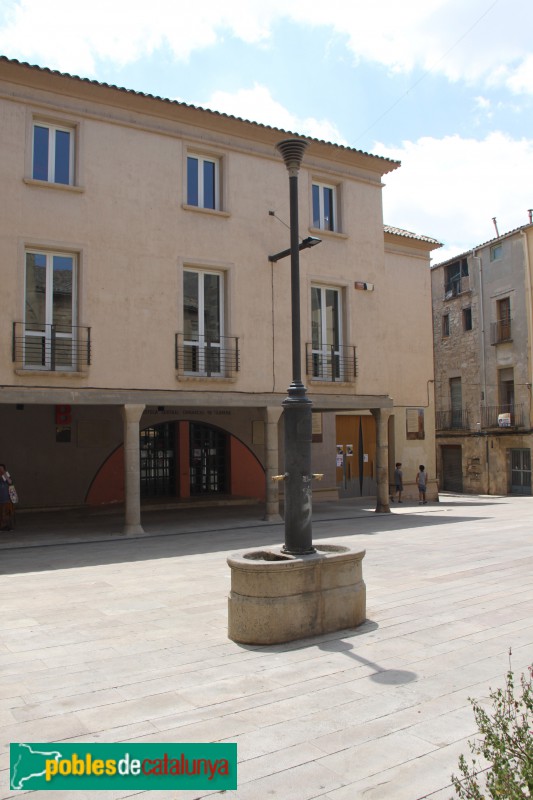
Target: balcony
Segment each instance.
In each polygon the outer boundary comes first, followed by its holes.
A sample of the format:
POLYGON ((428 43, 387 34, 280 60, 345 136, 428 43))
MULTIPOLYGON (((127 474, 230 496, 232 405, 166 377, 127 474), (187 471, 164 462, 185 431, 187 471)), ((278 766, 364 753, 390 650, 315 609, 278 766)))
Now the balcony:
POLYGON ((445 282, 444 291, 444 299, 446 300, 458 296, 463 293, 470 291, 470 278, 468 275, 463 277, 455 276, 445 282))
POLYGON ((14 322, 12 330, 12 361, 20 369, 35 370, 53 372, 73 372, 84 371, 91 363, 91 328, 83 326, 77 326, 54 324, 44 325, 33 323, 14 322))
POLYGON ((192 377, 225 378, 233 377, 239 370, 239 341, 237 337, 219 337, 218 341, 214 341, 201 337, 194 340, 182 333, 176 333, 175 338, 175 367, 180 375, 192 377))
POLYGON ((505 317, 491 324, 491 344, 495 345, 500 343, 512 341, 512 321, 510 317, 505 317))
POLYGON ((521 428, 525 427, 525 410, 523 404, 503 404, 496 406, 481 406, 481 428, 521 428))
POLYGON ((438 411, 436 414, 436 430, 440 431, 447 430, 469 430, 469 424, 468 411, 465 409, 438 411))
POLYGON ((306 373, 312 380, 330 382, 353 382, 357 374, 356 346, 343 346, 327 345, 321 348, 313 348, 312 343, 306 343, 306 373))

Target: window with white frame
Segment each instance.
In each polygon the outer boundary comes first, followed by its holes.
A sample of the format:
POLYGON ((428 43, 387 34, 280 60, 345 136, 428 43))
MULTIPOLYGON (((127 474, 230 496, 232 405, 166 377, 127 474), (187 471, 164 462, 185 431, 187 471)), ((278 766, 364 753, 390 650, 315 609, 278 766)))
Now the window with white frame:
POLYGON ((220 210, 220 161, 216 158, 193 154, 189 154, 187 158, 187 204, 201 208, 220 210))
POLYGON ((32 132, 32 179, 58 184, 67 185, 74 185, 74 168, 75 128, 67 127, 38 121, 34 121, 32 132))
POLYGON ((184 353, 184 370, 186 374, 197 375, 222 375, 225 371, 223 342, 224 338, 224 273, 199 270, 185 269, 183 275, 184 353))
POLYGON ((490 248, 490 261, 494 261, 502 259, 503 254, 503 246, 500 242, 500 244, 495 245, 490 248))
POLYGON ((312 356, 312 377, 316 379, 329 380, 343 380, 343 361, 341 357, 342 341, 341 292, 338 288, 319 286, 311 286, 312 356))
POLYGON ((338 230, 337 210, 337 187, 321 183, 313 182, 312 187, 312 203, 313 227, 323 230, 335 231, 338 230))
POLYGON ((23 337, 23 364, 25 368, 49 370, 54 369, 71 370, 77 367, 76 359, 77 277, 77 255, 70 253, 38 251, 33 249, 26 252, 25 263, 25 313, 23 337))

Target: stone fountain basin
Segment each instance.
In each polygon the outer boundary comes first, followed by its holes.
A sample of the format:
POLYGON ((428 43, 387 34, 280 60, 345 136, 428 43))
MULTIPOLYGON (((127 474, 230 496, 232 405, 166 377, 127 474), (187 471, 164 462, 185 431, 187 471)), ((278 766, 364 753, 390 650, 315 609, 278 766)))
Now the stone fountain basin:
POLYGON ((234 641, 249 644, 276 644, 358 626, 366 619, 366 589, 362 574, 362 561, 366 552, 346 546, 315 543, 316 553, 300 556, 294 556, 282 552, 281 547, 257 549, 230 556, 227 561, 231 571, 231 588, 228 600, 228 637, 234 641))

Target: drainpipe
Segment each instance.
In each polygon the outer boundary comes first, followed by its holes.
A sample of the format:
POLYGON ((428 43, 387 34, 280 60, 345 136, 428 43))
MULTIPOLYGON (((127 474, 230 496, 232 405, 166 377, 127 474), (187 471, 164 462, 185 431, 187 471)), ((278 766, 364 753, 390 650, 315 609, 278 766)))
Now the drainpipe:
MULTIPOLYGON (((528 336, 529 340, 528 353, 528 381, 527 385, 529 397, 528 422, 528 427, 531 427, 531 403, 532 397, 531 393, 532 375, 532 363, 533 329, 533 322, 532 301, 533 303, 531 280, 531 266, 530 262, 527 236, 524 230, 520 231, 522 237, 524 250, 526 286, 526 309, 528 325, 528 336)), ((531 209, 529 212, 531 222, 531 209)))
POLYGON ((479 297, 480 319, 480 338, 481 360, 481 374, 482 402, 486 404, 486 391, 487 387, 486 378, 486 366, 485 343, 485 328, 484 305, 483 269, 481 257, 476 255, 474 250, 472 250, 472 260, 476 259, 478 263, 479 285, 479 297))
MULTIPOLYGON (((485 336, 484 297, 483 275, 482 258, 475 254, 474 248, 472 251, 472 261, 477 260, 478 264, 479 286, 479 306, 480 328, 480 368, 481 372, 480 379, 482 395, 480 407, 486 403, 487 396, 486 369, 485 336)), ((485 451, 486 473, 486 488, 487 494, 490 494, 489 447, 488 440, 488 436, 485 434, 485 451)))

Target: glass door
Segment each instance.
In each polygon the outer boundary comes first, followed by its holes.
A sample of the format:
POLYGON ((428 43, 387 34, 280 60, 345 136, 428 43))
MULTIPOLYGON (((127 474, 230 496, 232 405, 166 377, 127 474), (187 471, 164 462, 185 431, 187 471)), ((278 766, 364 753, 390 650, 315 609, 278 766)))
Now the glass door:
POLYGON ((142 430, 140 434, 140 484, 142 497, 172 496, 176 495, 175 444, 175 423, 165 423, 142 430))
POLYGON ((184 367, 186 373, 201 375, 219 375, 223 373, 222 352, 221 346, 223 333, 222 274, 185 270, 184 275, 184 367))
POLYGON ((511 459, 511 493, 518 494, 531 495, 531 454, 529 449, 513 449, 510 451, 511 459))
POLYGON ((53 370, 71 370, 76 368, 74 333, 75 326, 76 266, 75 256, 64 254, 31 251, 26 253, 24 339, 24 366, 34 369, 53 370))
POLYGON ((190 487, 191 495, 201 495, 223 493, 227 493, 227 436, 224 432, 206 425, 190 423, 190 487))
POLYGON ((312 371, 313 377, 325 380, 343 380, 340 355, 341 341, 340 293, 337 289, 322 287, 311 287, 312 352, 312 371))

